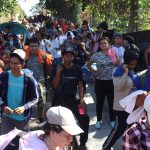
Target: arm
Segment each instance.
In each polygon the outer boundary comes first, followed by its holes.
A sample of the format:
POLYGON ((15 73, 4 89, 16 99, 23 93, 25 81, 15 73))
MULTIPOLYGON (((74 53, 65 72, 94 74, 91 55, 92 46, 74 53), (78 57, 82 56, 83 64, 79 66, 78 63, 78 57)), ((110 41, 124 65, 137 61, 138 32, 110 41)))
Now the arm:
POLYGON ((83 97, 84 99, 84 92, 83 83, 84 82, 80 81, 78 83, 78 90, 80 101, 80 103, 83 103, 84 102, 83 97))
POLYGON ((86 44, 82 43, 79 45, 83 51, 86 58, 89 59, 90 57, 90 53, 86 50, 85 45, 86 44))
POLYGON ((77 70, 78 74, 77 78, 78 82, 78 92, 80 100, 80 105, 82 105, 83 107, 84 103, 84 99, 83 101, 84 95, 85 90, 84 92, 83 79, 83 77, 81 68, 78 68, 77 70))
POLYGON ((128 77, 128 73, 129 71, 126 64, 124 64, 123 63, 122 68, 124 72, 122 76, 117 77, 113 77, 113 83, 116 89, 116 90, 121 91, 123 90, 126 85, 128 77))
POLYGON ((127 130, 123 136, 122 150, 139 150, 140 148, 140 142, 141 132, 133 125, 132 127, 127 130))
POLYGON ((53 58, 52 55, 48 54, 46 54, 46 71, 47 75, 50 75, 52 62, 53 62, 53 58))
POLYGON ((62 65, 58 65, 56 69, 56 73, 53 79, 52 80, 52 84, 54 89, 57 89, 59 86, 60 85, 61 73, 63 69, 63 66, 62 65))
POLYGON ((113 82, 114 86, 117 91, 122 91, 124 88, 127 82, 128 76, 129 75, 125 73, 121 76, 117 77, 113 77, 113 82))
POLYGON ((6 89, 6 85, 2 83, 9 83, 6 81, 8 77, 6 73, 4 73, 0 75, 0 106, 7 115, 8 113, 8 115, 13 113, 13 110, 6 105, 6 101, 7 100, 3 99, 5 94, 3 93, 7 90, 4 90, 4 86, 6 89))
POLYGON ((87 63, 87 68, 88 68, 90 72, 94 74, 98 72, 91 67, 91 66, 94 62, 90 59, 87 63))
POLYGON ((37 83, 35 79, 31 76, 30 75, 28 82, 27 80, 26 94, 28 95, 25 95, 25 98, 27 98, 26 102, 27 101, 23 106, 24 106, 26 110, 29 109, 37 103, 39 99, 39 97, 37 89, 37 83))

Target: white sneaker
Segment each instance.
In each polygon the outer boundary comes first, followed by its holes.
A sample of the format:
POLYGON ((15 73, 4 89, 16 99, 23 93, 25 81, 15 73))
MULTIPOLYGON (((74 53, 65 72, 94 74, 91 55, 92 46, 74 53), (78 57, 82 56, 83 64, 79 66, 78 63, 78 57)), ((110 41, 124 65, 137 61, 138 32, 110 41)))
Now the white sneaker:
POLYGON ((112 128, 115 128, 116 122, 115 121, 111 121, 110 124, 112 128))
POLYGON ((102 121, 97 121, 95 125, 95 127, 96 129, 100 129, 101 127, 102 121))

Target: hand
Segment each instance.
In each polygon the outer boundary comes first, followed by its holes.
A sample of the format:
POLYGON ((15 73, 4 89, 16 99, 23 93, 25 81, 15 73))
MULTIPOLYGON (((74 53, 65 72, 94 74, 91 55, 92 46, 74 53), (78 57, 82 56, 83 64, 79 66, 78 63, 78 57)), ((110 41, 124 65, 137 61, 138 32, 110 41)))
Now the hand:
POLYGON ((127 64, 123 64, 122 67, 124 71, 124 72, 128 74, 129 70, 127 66, 127 64))
POLYGON ((146 91, 142 94, 137 96, 135 107, 134 109, 136 109, 144 105, 144 101, 146 97, 148 94, 146 91))
POLYGON ((59 73, 63 70, 63 66, 62 65, 58 65, 56 69, 56 72, 59 73))
POLYGON ((85 107, 85 101, 82 99, 80 99, 80 103, 77 105, 80 106, 85 107))
POLYGON ((117 58, 115 64, 115 65, 119 65, 120 64, 120 60, 121 59, 117 58))
POLYGON ((85 47, 85 43, 81 42, 79 45, 79 47, 83 49, 83 50, 87 49, 85 47))
POLYGON ((23 106, 21 107, 19 107, 14 110, 14 114, 15 113, 18 115, 20 115, 24 113, 25 109, 25 107, 23 106))
POLYGON ((9 115, 13 113, 13 110, 7 106, 5 106, 3 110, 4 110, 5 113, 9 115))

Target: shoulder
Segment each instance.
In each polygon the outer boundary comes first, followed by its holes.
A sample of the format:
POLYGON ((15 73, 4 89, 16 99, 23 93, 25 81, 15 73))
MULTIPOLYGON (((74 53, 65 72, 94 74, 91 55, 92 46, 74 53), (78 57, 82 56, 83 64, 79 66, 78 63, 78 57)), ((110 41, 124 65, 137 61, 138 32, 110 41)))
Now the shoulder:
POLYGON ((103 56, 102 55, 102 53, 101 52, 97 52, 95 53, 90 57, 95 58, 103 56))
POLYGON ((133 140, 137 140, 140 139, 142 131, 142 127, 141 123, 137 122, 138 123, 133 124, 125 133, 124 135, 129 137, 129 138, 133 140))
POLYGON ((7 78, 9 73, 8 72, 7 70, 6 72, 4 72, 0 74, 0 78, 1 80, 7 78))
POLYGON ((37 84, 37 82, 32 75, 25 73, 24 74, 26 82, 31 82, 35 84, 37 84))

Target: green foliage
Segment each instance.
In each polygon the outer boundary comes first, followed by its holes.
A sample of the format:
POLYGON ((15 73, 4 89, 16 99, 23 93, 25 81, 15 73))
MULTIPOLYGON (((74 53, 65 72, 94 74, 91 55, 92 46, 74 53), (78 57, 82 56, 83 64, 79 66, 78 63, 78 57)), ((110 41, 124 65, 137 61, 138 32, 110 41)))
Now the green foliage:
POLYGON ((80 16, 82 8, 82 0, 76 0, 78 1, 74 0, 48 0, 44 1, 42 0, 40 1, 41 3, 45 2, 46 8, 47 9, 49 9, 51 11, 52 15, 58 18, 58 19, 61 18, 65 18, 65 19, 73 22, 77 22, 76 23, 80 21, 80 16))
POLYGON ((1 4, 0 11, 0 16, 5 15, 9 13, 11 13, 12 14, 14 10, 14 8, 17 4, 18 3, 17 0, 0 0, 0 6, 1 4))
POLYGON ((5 21, 10 21, 11 16, 16 16, 14 15, 19 14, 18 19, 22 19, 25 15, 25 13, 22 9, 18 3, 18 0, 6 0, 8 1, 4 0, 0 0, 1 7, 0 8, 0 15, 1 19, 0 22, 5 22, 3 21, 7 22, 5 21))
POLYGON ((41 0, 41 3, 45 3, 47 9, 51 10, 52 14, 56 17, 60 18, 64 18, 71 21, 78 23, 80 22, 80 18, 82 11, 86 10, 87 11, 92 14, 92 26, 97 26, 98 23, 104 21, 108 22, 109 26, 113 29, 120 32, 127 32, 129 28, 129 23, 131 24, 130 25, 134 23, 136 26, 136 30, 141 30, 150 29, 150 3, 147 2, 150 0, 137 0, 138 4, 138 6, 135 11, 131 9, 131 2, 134 3, 134 1, 132 0, 41 0), (132 14, 138 10, 138 14, 132 14), (134 19, 134 21, 132 21, 132 15, 134 19))

